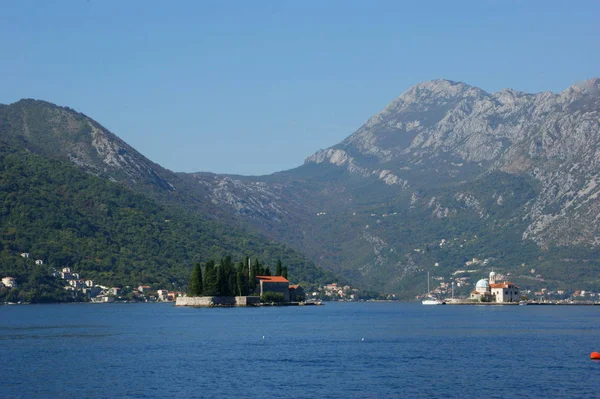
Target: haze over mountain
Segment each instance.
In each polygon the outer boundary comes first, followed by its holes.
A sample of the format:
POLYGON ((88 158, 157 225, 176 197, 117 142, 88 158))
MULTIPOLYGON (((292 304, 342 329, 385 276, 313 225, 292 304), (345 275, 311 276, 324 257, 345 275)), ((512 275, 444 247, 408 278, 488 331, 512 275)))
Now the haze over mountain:
POLYGON ((257 230, 306 254, 320 266, 364 287, 410 295, 422 288, 424 269, 430 269, 440 276, 449 276, 473 258, 488 258, 486 265, 514 275, 515 280, 533 284, 529 270, 533 268, 551 284, 562 286, 570 284, 599 285, 597 251, 600 240, 600 209, 598 202, 600 175, 600 78, 573 85, 561 93, 522 93, 507 89, 491 94, 463 83, 441 80, 423 82, 410 88, 341 143, 309 156, 302 167, 261 177, 228 176, 209 173, 173 173, 156 165, 86 116, 39 101, 26 100, 0 108, 3 136, 10 136, 18 145, 47 156, 64 158, 96 175, 123 183, 164 203, 181 205, 210 219, 257 230))

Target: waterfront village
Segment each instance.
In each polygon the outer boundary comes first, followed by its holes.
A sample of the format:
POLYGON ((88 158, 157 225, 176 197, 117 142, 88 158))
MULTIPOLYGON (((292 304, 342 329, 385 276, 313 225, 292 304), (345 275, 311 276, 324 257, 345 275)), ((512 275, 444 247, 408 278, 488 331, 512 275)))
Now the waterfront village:
MULTIPOLYGON (((600 303, 600 293, 583 289, 568 290, 541 288, 537 290, 523 290, 508 281, 513 276, 509 271, 505 274, 492 271, 487 278, 477 278, 476 284, 471 280, 473 276, 482 277, 482 270, 489 266, 490 260, 473 258, 465 263, 465 267, 454 271, 450 279, 434 275, 430 276, 435 285, 428 293, 414 297, 419 300, 429 297, 445 298, 448 303, 473 302, 518 302, 524 300, 540 303, 600 303), (459 291, 463 293, 469 291, 469 296, 453 295, 459 291)), ((65 267, 60 270, 52 269, 52 276, 65 281, 64 288, 72 293, 74 299, 88 301, 95 303, 108 303, 116 301, 156 302, 173 302, 179 297, 185 297, 185 292, 153 288, 147 285, 119 287, 109 287, 98 284, 74 271, 69 267, 65 267)), ((287 300, 296 300, 303 297, 307 302, 318 301, 357 301, 377 299, 382 300, 398 300, 397 295, 393 294, 375 296, 364 294, 358 289, 346 284, 330 283, 319 287, 305 294, 303 288, 297 285, 290 285, 288 280, 280 278, 277 282, 281 287, 276 289, 282 292, 287 300)), ((275 282, 271 276, 257 276, 257 284, 260 294, 275 282)), ((543 285, 544 279, 534 268, 528 268, 524 276, 520 275, 543 285)), ((0 283, 0 288, 15 288, 19 285, 15 277, 3 276, 0 283)), ((35 265, 44 265, 43 260, 37 258, 35 265)), ((30 253, 21 253, 21 257, 29 258, 30 253)), ((440 266, 436 262, 435 267, 440 266)), ((525 265, 520 266, 525 269, 525 265)))
MULTIPOLYGON (((74 301, 88 301, 94 303, 129 302, 175 302, 178 297, 186 297, 186 292, 169 290, 142 284, 136 287, 129 286, 121 287, 111 287, 100 284, 82 275, 70 267, 64 267, 60 269, 53 268, 49 269, 49 273, 52 277, 62 280, 64 284, 63 288, 69 292, 74 301)), ((301 300, 310 303, 318 303, 322 301, 353 301, 369 298, 361 297, 361 291, 348 285, 342 285, 334 282, 322 286, 307 294, 300 285, 290 284, 288 280, 280 276, 257 276, 256 287, 259 296, 268 291, 284 293, 284 299, 291 302, 301 300)), ((18 288, 19 284, 15 277, 3 276, 0 283, 0 289, 18 288)), ((43 266, 45 262, 41 259, 30 259, 30 253, 24 252, 19 255, 37 266, 43 266)))
MULTIPOLYGON (((51 276, 64 281, 64 289, 70 292, 74 301, 89 301, 93 303, 109 303, 117 301, 124 302, 172 302, 185 296, 185 292, 162 289, 157 289, 147 285, 140 285, 136 287, 110 287, 99 284, 68 267, 58 270, 52 267, 51 276)), ((304 301, 306 297, 303 288, 298 285, 290 284, 286 278, 279 276, 257 276, 256 285, 259 295, 269 292, 281 292, 286 302, 304 301)), ((327 297, 335 294, 344 297, 346 292, 352 292, 352 288, 348 286, 337 288, 337 284, 333 283, 318 289, 327 297)), ((18 282, 15 277, 3 276, 0 283, 0 289, 18 288, 18 282)), ((34 265, 39 266, 45 265, 42 259, 36 259, 34 265)), ((30 253, 24 252, 19 256, 29 259, 30 253)), ((316 293, 314 300, 308 302, 319 302, 316 293)))
MULTIPOLYGON (((492 270, 487 278, 483 278, 483 269, 489 268, 490 260, 473 258, 465 263, 465 267, 454 271, 451 278, 447 279, 441 276, 432 276, 431 279, 438 284, 428 293, 416 296, 417 300, 433 297, 444 298, 449 303, 507 303, 518 302, 563 304, 578 303, 600 303, 600 292, 581 289, 570 290, 542 288, 536 290, 522 289, 508 280, 517 276, 510 272, 503 274, 492 270), (464 292, 466 288, 470 292, 468 296, 456 296, 454 290, 464 292), (471 281, 473 276, 479 277, 476 282, 471 281)), ((545 281, 542 275, 534 268, 529 268, 524 264, 520 264, 524 272, 517 277, 521 279, 526 279, 543 286, 545 281)), ((439 267, 438 262, 433 267, 439 267)))
MULTIPOLYGON (((53 267, 50 274, 54 277, 64 281, 64 289, 70 292, 74 301, 89 301, 93 303, 108 303, 117 300, 123 301, 160 302, 174 301, 177 297, 184 294, 179 291, 171 291, 164 289, 153 289, 147 285, 141 285, 137 287, 125 286, 127 287, 110 287, 98 284, 92 280, 84 277, 69 267, 64 267, 59 270, 53 267)), ((0 284, 0 288, 18 288, 18 282, 16 278, 9 276, 4 276, 0 284)), ((36 259, 34 265, 39 266, 45 265, 42 259, 36 259)), ((24 252, 19 256, 29 259, 31 254, 24 252)))

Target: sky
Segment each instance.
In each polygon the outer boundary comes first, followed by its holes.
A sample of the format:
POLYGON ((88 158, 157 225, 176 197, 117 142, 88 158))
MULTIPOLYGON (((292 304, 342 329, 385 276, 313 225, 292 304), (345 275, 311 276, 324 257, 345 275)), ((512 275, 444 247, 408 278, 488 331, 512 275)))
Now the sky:
POLYGON ((66 106, 90 116, 156 163, 176 172, 209 172, 260 176, 300 166, 308 155, 339 143, 413 84, 439 78, 461 81, 493 93, 506 87, 525 92, 560 91, 577 82, 600 76, 600 53, 596 44, 600 33, 600 1, 351 1, 322 0, 284 1, 211 1, 20 0, 3 2, 0 17, 0 103, 7 104, 23 98, 35 98, 66 106))

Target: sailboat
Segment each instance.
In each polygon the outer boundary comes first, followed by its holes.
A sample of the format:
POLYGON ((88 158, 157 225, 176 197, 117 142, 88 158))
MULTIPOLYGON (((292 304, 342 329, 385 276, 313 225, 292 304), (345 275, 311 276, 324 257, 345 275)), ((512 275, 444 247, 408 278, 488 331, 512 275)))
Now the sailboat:
POLYGON ((442 305, 446 303, 430 295, 430 274, 428 270, 427 285, 427 298, 423 299, 422 302, 423 305, 442 305))

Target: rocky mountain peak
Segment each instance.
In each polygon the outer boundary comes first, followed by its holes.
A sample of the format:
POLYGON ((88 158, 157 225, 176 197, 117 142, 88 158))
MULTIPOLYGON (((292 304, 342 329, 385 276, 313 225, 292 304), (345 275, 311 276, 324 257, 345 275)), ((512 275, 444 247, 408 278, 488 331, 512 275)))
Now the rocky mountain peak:
POLYGON ((131 185, 139 183, 158 186, 168 190, 174 190, 173 186, 163 177, 171 174, 152 162, 97 122, 85 115, 67 107, 62 107, 45 101, 32 99, 23 99, 15 103, 7 105, 0 110, 0 130, 5 138, 19 139, 27 149, 53 158, 66 159, 94 174, 115 181, 121 181, 131 185))
POLYGON ((442 79, 437 79, 420 83, 411 87, 394 100, 379 114, 373 118, 380 119, 390 113, 410 110, 425 109, 435 105, 443 105, 451 102, 453 103, 465 99, 483 97, 489 96, 489 94, 478 88, 465 84, 465 83, 442 79))
POLYGON ((594 78, 578 83, 572 86, 572 88, 578 88, 584 92, 589 95, 600 97, 600 78, 594 78))
POLYGON ((434 80, 422 82, 411 87, 399 97, 405 101, 427 97, 450 98, 476 94, 483 93, 483 90, 473 87, 462 82, 458 82, 444 79, 436 79, 434 80))

